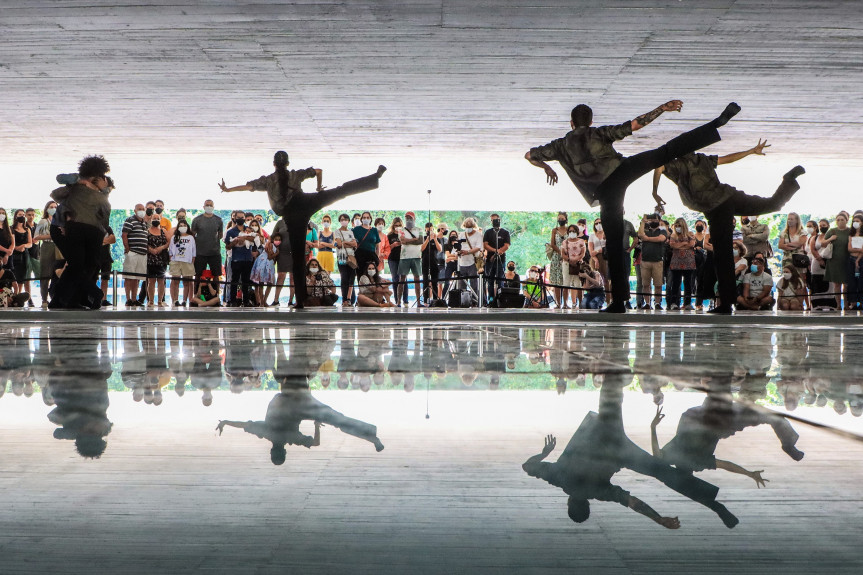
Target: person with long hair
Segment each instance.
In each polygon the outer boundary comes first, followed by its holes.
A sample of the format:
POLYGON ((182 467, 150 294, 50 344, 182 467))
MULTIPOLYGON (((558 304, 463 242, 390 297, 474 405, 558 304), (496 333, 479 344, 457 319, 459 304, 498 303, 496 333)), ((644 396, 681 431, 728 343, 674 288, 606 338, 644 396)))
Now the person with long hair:
POLYGON ((12 275, 12 257, 15 245, 14 241, 14 237, 11 232, 8 220, 7 212, 4 208, 0 208, 0 269, 6 269, 8 274, 12 275))
POLYGON ((48 301, 48 292, 50 281, 54 273, 56 247, 50 236, 51 221, 57 208, 57 203, 50 199, 45 205, 42 213, 42 217, 36 225, 33 241, 40 242, 40 272, 39 279, 42 307, 47 307, 48 301))
MULTIPOLYGON (((795 254, 799 257, 805 255, 805 249, 808 238, 799 216, 796 212, 789 212, 786 219, 786 224, 780 234, 778 244, 778 248, 783 251, 783 255, 781 264, 784 268, 788 263, 793 263, 795 254)), ((797 266, 798 275, 805 277, 807 266, 797 266)))
POLYGON ((716 171, 718 166, 735 162, 750 155, 765 155, 764 149, 770 145, 760 139, 757 145, 747 150, 722 156, 689 153, 668 162, 654 171, 653 184, 653 196, 659 206, 665 203, 658 194, 658 187, 663 174, 676 184, 682 201, 688 208, 702 212, 707 217, 712 244, 721 305, 714 308, 711 313, 728 314, 732 313, 732 302, 737 299, 731 255, 734 229, 735 215, 753 216, 779 211, 800 188, 796 178, 805 173, 803 166, 796 166, 784 175, 780 184, 771 197, 752 196, 719 181, 716 171))
POLYGON ((778 297, 778 309, 782 311, 792 310, 795 311, 803 311, 804 305, 811 310, 807 300, 806 286, 797 269, 790 261, 783 265, 783 274, 777 285, 778 297))
POLYGON ((299 170, 288 170, 289 158, 285 151, 277 151, 274 156, 273 163, 275 170, 272 174, 263 176, 244 185, 228 188, 223 181, 218 185, 223 192, 246 191, 266 191, 274 213, 284 219, 288 230, 289 242, 294 252, 292 271, 297 302, 296 307, 301 309, 306 298, 306 287, 304 282, 298 279, 305 277, 305 261, 301 256, 298 247, 305 245, 308 222, 313 214, 334 202, 356 194, 372 190, 378 187, 380 178, 387 169, 379 165, 377 173, 348 182, 339 187, 325 191, 322 181, 322 170, 311 167, 299 170), (317 179, 317 194, 304 194, 301 186, 303 181, 313 177, 317 179))
MULTIPOLYGON (((391 222, 390 226, 386 234, 381 234, 381 238, 386 235, 388 248, 387 257, 387 261, 392 281, 394 286, 399 286, 401 279, 399 272, 399 264, 401 256, 401 248, 400 235, 403 228, 403 222, 401 217, 395 216, 391 222)), ((402 303, 408 304, 408 294, 405 290, 402 294, 403 300, 396 298, 396 304, 399 308, 402 303)), ((395 293, 399 294, 397 288, 395 293)))
POLYGON ((850 234, 848 241, 849 262, 848 269, 848 293, 849 307, 859 311, 863 302, 863 266, 861 266, 861 260, 863 260, 863 214, 854 214, 850 234))
POLYGON ((840 211, 835 220, 835 227, 829 229, 822 240, 822 244, 832 244, 832 256, 827 261, 825 268, 825 280, 831 283, 830 288, 834 295, 837 308, 842 308, 841 295, 845 293, 845 309, 850 309, 850 303, 848 297, 848 278, 849 256, 848 247, 850 242, 851 230, 848 225, 848 216, 840 211))
POLYGON ((359 276, 358 285, 357 305, 360 307, 396 307, 391 301, 392 295, 392 291, 381 278, 375 262, 367 262, 366 267, 362 269, 363 273, 359 276))
POLYGON ((684 218, 676 218, 673 231, 668 243, 672 249, 672 255, 670 265, 671 279, 670 294, 665 295, 669 303, 668 310, 677 310, 681 308, 680 301, 680 289, 682 280, 684 292, 683 310, 692 310, 691 300, 693 276, 696 270, 695 248, 695 237, 689 230, 687 223, 684 218))
POLYGON ((328 307, 333 305, 337 300, 336 289, 334 283, 329 274, 321 265, 319 261, 313 256, 306 265, 306 274, 305 279, 308 296, 304 303, 305 307, 328 307))
POLYGON ((168 250, 170 260, 169 267, 169 273, 173 278, 170 285, 170 293, 174 308, 187 305, 192 301, 193 291, 193 285, 192 281, 195 276, 196 242, 195 237, 189 233, 189 224, 184 218, 177 222, 168 250), (183 284, 183 298, 179 299, 179 289, 181 280, 183 284))
POLYGON ((696 269, 695 276, 696 310, 703 310, 703 301, 713 299, 714 295, 714 291, 713 287, 716 281, 715 274, 713 252, 713 247, 710 241, 710 235, 703 220, 699 219, 694 223, 695 230, 694 234, 695 242, 696 269))
POLYGON ((15 279, 13 288, 16 295, 22 292, 26 281, 27 271, 29 264, 29 248, 32 247, 32 235, 26 224, 25 210, 21 209, 17 209, 14 213, 11 227, 12 233, 15 239, 15 245, 12 257, 12 268, 15 279))
POLYGON ((827 261, 820 252, 828 245, 825 241, 826 235, 830 228, 828 220, 820 219, 815 226, 817 231, 811 235, 809 242, 811 258, 810 267, 810 284, 809 289, 813 307, 820 308, 835 308, 835 299, 829 295, 818 295, 827 294, 831 291, 829 282, 825 280, 826 265, 827 261))

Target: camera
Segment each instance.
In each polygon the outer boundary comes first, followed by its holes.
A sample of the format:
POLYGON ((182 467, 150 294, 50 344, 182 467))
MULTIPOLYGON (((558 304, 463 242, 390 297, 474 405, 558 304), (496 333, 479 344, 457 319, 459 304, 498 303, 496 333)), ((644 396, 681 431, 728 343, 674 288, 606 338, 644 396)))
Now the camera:
POLYGON ((449 250, 452 252, 457 252, 462 250, 462 241, 461 239, 457 239, 455 240, 451 240, 450 243, 449 250))

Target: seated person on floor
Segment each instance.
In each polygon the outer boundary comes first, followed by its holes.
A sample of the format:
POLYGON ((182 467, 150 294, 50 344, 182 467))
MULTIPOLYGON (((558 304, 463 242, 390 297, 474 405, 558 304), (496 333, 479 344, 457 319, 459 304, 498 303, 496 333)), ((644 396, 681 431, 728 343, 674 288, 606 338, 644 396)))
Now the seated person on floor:
POLYGON ((357 304, 361 307, 396 307, 391 301, 392 291, 381 278, 378 272, 376 264, 369 262, 367 268, 358 280, 359 290, 357 298, 357 304))
POLYGON ((316 258, 311 257, 306 265, 306 277, 307 295, 304 304, 307 307, 328 307, 334 305, 338 299, 334 283, 329 274, 326 270, 322 269, 320 263, 316 258))
POLYGON ((220 307, 219 287, 216 278, 214 278, 210 270, 207 269, 203 271, 195 296, 189 302, 191 307, 220 307))

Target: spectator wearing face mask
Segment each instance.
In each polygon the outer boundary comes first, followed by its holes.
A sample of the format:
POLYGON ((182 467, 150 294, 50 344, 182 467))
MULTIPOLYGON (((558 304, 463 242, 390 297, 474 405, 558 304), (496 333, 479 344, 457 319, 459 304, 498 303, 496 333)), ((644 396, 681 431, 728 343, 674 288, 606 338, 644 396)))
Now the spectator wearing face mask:
POLYGON ((185 219, 178 220, 178 222, 168 247, 169 263, 169 272, 172 277, 182 279, 172 279, 170 289, 171 299, 175 308, 183 306, 192 301, 193 288, 192 280, 195 276, 196 242, 194 236, 190 234, 189 225, 185 219), (183 285, 183 298, 179 297, 179 289, 181 281, 183 285))
POLYGON ((333 305, 337 301, 336 288, 328 272, 321 268, 320 262, 315 258, 311 258, 307 264, 306 268, 307 272, 306 279, 307 292, 306 299, 304 303, 305 307, 328 307, 333 305))
MULTIPOLYGON (((23 291, 29 294, 31 293, 30 278, 38 280, 40 273, 40 257, 41 255, 40 244, 35 238, 35 229, 36 225, 35 218, 35 211, 32 207, 25 210, 25 224, 31 235, 31 246, 28 250, 29 259, 28 260, 28 265, 25 276, 23 291)), ((33 303, 32 299, 28 299, 28 306, 33 307, 33 303)))
POLYGON ((392 293, 380 276, 376 266, 372 262, 368 262, 364 269, 366 273, 360 276, 358 281, 359 289, 357 304, 361 307, 396 307, 390 300, 392 293))
POLYGON ((415 213, 410 211, 405 214, 405 225, 399 233, 399 242, 401 246, 399 264, 399 275, 401 282, 396 287, 396 301, 402 301, 408 299, 402 297, 407 287, 408 274, 413 274, 415 296, 418 307, 421 307, 420 283, 422 275, 422 265, 421 261, 423 238, 422 230, 415 226, 415 213))
MULTIPOLYGON (((264 244, 261 249, 259 254, 254 263, 250 277, 251 281, 255 284, 256 298, 258 305, 264 307, 268 306, 269 295, 272 289, 272 285, 276 277, 275 261, 279 258, 279 248, 282 238, 280 234, 274 233, 264 244)), ((274 305, 278 305, 278 299, 275 299, 274 305)))
POLYGON ((459 252, 459 266, 463 277, 470 277, 469 282, 472 289, 475 294, 479 295, 477 278, 471 276, 477 276, 478 270, 476 263, 476 256, 482 249, 482 235, 478 232, 475 218, 469 217, 462 222, 463 231, 458 235, 462 243, 461 249, 459 252))
POLYGON ((696 310, 702 310, 704 300, 714 299, 714 286, 717 281, 710 234, 707 230, 707 225, 700 219, 695 222, 694 228, 696 267, 694 282, 696 297, 696 310))
MULTIPOLYGON (((567 229, 568 217, 566 212, 558 212, 557 217, 557 226, 552 229, 550 242, 551 252, 548 281, 551 285, 558 286, 563 285, 563 267, 562 258, 560 250, 563 242, 567 237, 567 229)), ((559 287, 554 287, 555 302, 563 302, 565 299, 564 290, 559 287)))
POLYGON ((161 219, 157 214, 151 217, 148 235, 147 280, 147 297, 151 306, 162 306, 165 295, 165 276, 169 262, 169 241, 165 230, 161 224, 161 219))
POLYGON ((783 274, 777 285, 778 295, 779 295, 777 308, 780 310, 801 311, 806 307, 811 309, 807 301, 806 287, 796 268, 791 262, 783 266, 783 274))
POLYGON ((578 275, 585 292, 584 300, 582 304, 583 309, 593 309, 597 310, 601 309, 605 300, 605 281, 599 271, 593 269, 588 265, 583 264, 578 275))
MULTIPOLYGON (((387 234, 388 254, 387 262, 393 285, 399 286, 402 278, 399 274, 399 264, 402 246, 400 240, 400 235, 404 227, 402 219, 396 215, 392 221, 387 234)), ((406 306, 408 302, 408 292, 405 290, 402 294, 403 299, 396 298, 396 304, 399 308, 403 302, 406 306)), ((395 292, 398 294, 397 287, 395 292)))
MULTIPOLYGON (((47 202, 42 212, 42 217, 36 226, 33 237, 34 241, 40 242, 40 268, 39 273, 42 307, 47 307, 48 301, 48 292, 50 281, 54 273, 55 255, 55 251, 56 247, 50 236, 51 219, 56 212, 57 203, 52 200, 47 202)), ((0 251, 0 259, 2 259, 2 251, 0 251)))
POLYGON ((742 295, 743 291, 742 285, 744 276, 749 272, 749 265, 746 256, 747 254, 745 246, 741 240, 735 240, 733 244, 732 254, 733 258, 734 271, 737 289, 737 293, 738 297, 742 295))
POLYGON ((377 217, 374 221, 374 225, 379 235, 381 241, 378 247, 378 251, 379 263, 378 268, 380 273, 384 271, 384 262, 388 262, 391 249, 389 242, 388 234, 386 226, 386 220, 382 217, 377 217))
POLYGON ((15 243, 12 255, 12 270, 15 278, 13 290, 16 295, 25 292, 24 288, 29 267, 29 248, 32 247, 32 235, 26 224, 25 210, 19 209, 14 212, 11 228, 15 243))
POLYGON ((674 221, 674 231, 669 240, 669 244, 673 251, 670 264, 671 278, 671 285, 666 297, 669 304, 669 310, 677 310, 681 308, 680 299, 681 280, 684 287, 683 310, 693 310, 691 303, 693 277, 696 270, 695 245, 694 235, 689 231, 687 223, 682 217, 674 221))
POLYGON ((758 251, 763 252, 769 258, 772 254, 772 248, 769 242, 769 236, 770 232, 769 227, 765 224, 758 222, 758 215, 752 216, 743 216, 741 230, 743 237, 743 241, 748 253, 753 254, 758 251))
POLYGON ((293 257, 287 225, 284 219, 280 219, 273 229, 273 237, 277 234, 281 237, 277 246, 279 254, 275 261, 277 274, 276 279, 276 287, 273 301, 271 306, 280 306, 280 296, 282 289, 286 282, 289 286, 289 305, 293 303, 294 298, 293 277, 292 266, 293 268, 293 257))
POLYGON ((458 268, 458 254, 461 244, 457 230, 451 230, 446 238, 443 248, 445 253, 445 259, 444 284, 443 291, 448 293, 450 284, 450 279, 456 272, 458 268))
POLYGON ((810 271, 810 291, 813 307, 818 309, 831 308, 835 309, 835 298, 831 295, 825 295, 818 297, 821 294, 828 294, 831 290, 829 282, 825 280, 826 265, 826 261, 821 252, 829 243, 825 241, 825 237, 830 228, 829 223, 826 219, 822 219, 817 222, 816 233, 811 236, 810 243, 811 248, 810 253, 812 257, 810 271))
POLYGON ((377 252, 381 240, 376 228, 372 227, 372 214, 367 211, 362 213, 359 226, 354 227, 353 233, 358 245, 355 251, 355 256, 357 261, 358 269, 365 270, 369 262, 373 262, 378 268, 379 260, 377 252))
MULTIPOLYGON (((561 246, 561 250, 563 279, 563 285, 573 289, 567 290, 572 296, 572 309, 578 308, 579 300, 578 294, 582 286, 578 275, 581 269, 586 249, 585 243, 580 236, 577 224, 570 224, 567 229, 567 238, 561 246)), ((566 310, 569 307, 566 300, 561 301, 561 307, 566 310)))
POLYGON ((853 216, 851 228, 847 247, 849 255, 848 270, 848 300, 850 308, 856 310, 863 308, 863 265, 860 264, 863 259, 863 214, 858 213, 853 216))
POLYGON ((539 268, 536 266, 531 266, 528 271, 528 276, 522 285, 522 289, 525 300, 525 307, 534 309, 543 307, 543 299, 542 286, 539 285, 539 268))
POLYGON ((737 300, 738 309, 747 310, 771 310, 775 302, 771 294, 773 286, 773 281, 771 276, 765 272, 766 261, 763 254, 759 253, 753 257, 750 266, 750 271, 743 277, 743 293, 737 300))
POLYGON ((421 253, 423 280, 423 287, 424 303, 430 304, 433 299, 440 297, 440 287, 438 283, 439 272, 437 255, 442 249, 441 243, 437 236, 432 222, 427 222, 425 226, 425 232, 421 249, 421 253))
MULTIPOLYGON (((591 258, 590 263, 592 269, 598 271, 603 278, 608 278, 606 256, 607 250, 605 234, 601 219, 597 218, 593 224, 593 234, 589 237, 588 244, 588 248, 591 258)), ((606 295, 606 299, 610 301, 611 296, 610 291, 606 295)))
POLYGON ((505 255, 511 244, 510 232, 506 229, 501 227, 501 218, 499 214, 493 212, 490 217, 492 227, 484 232, 483 239, 483 245, 486 253, 484 271, 486 288, 490 298, 494 298, 497 293, 501 279, 504 273, 504 267, 505 255))
POLYGON ((195 239, 196 246, 195 267, 195 274, 199 279, 204 271, 209 269, 212 275, 217 281, 222 274, 220 248, 221 240, 223 236, 224 224, 220 217, 214 214, 214 202, 208 198, 203 205, 204 213, 195 217, 192 221, 190 230, 195 239))
POLYGON ((235 307, 249 305, 252 299, 250 276, 253 263, 251 233, 246 229, 245 218, 238 215, 234 221, 234 226, 226 232, 224 241, 227 249, 232 250, 232 272, 230 282, 229 305, 235 307), (238 299, 237 294, 238 283, 242 291, 242 300, 238 299))
POLYGON ((100 286, 102 293, 102 307, 112 306, 112 304, 107 298, 110 277, 111 277, 113 262, 112 250, 111 246, 116 243, 116 237, 112 228, 108 225, 103 241, 99 259, 99 267, 98 271, 100 282, 100 286))
MULTIPOLYGON (((667 232, 661 228, 659 213, 649 214, 642 223, 638 232, 638 236, 642 243, 641 260, 642 288, 646 294, 650 292, 652 283, 654 299, 654 309, 662 310, 662 296, 664 256, 664 251, 668 238, 667 232)), ((649 295, 645 297, 649 307, 649 295)))
POLYGON ((147 270, 148 240, 148 227, 145 220, 146 214, 144 205, 139 203, 135 207, 134 214, 126 219, 123 226, 121 236, 124 246, 124 259, 123 270, 124 274, 129 274, 124 277, 124 282, 127 307, 144 305, 138 299, 138 281, 146 281, 145 277, 147 270))
POLYGON ((198 279, 195 296, 190 302, 190 306, 199 307, 220 307, 219 285, 217 280, 209 269, 203 271, 198 279))
POLYGON ((313 222, 309 221, 307 227, 305 251, 306 264, 312 258, 316 258, 318 245, 318 231, 316 226, 313 222))
POLYGON ((441 245, 442 249, 437 255, 439 275, 438 276, 438 298, 442 298, 442 293, 444 282, 446 278, 445 272, 446 264, 446 254, 443 248, 449 235, 448 225, 445 223, 440 223, 437 227, 437 236, 441 245))
POLYGON ((8 270, 6 276, 10 284, 10 290, 13 286, 14 282, 14 275, 12 271, 12 258, 14 251, 14 237, 11 231, 6 210, 0 207, 0 269, 8 270))
POLYGON ((339 228, 334 232, 337 249, 337 260, 340 277, 342 304, 343 307, 351 305, 355 298, 354 289, 354 285, 357 274, 355 252, 357 245, 356 240, 350 227, 350 220, 348 214, 340 214, 338 220, 339 224, 339 228))
POLYGON ((850 309, 848 294, 848 270, 849 256, 848 249, 851 230, 848 225, 848 219, 846 215, 840 212, 836 217, 835 224, 825 235, 822 243, 832 245, 832 256, 826 260, 825 278, 831 285, 830 289, 835 295, 836 307, 842 309, 841 295, 845 293, 845 309, 850 309))

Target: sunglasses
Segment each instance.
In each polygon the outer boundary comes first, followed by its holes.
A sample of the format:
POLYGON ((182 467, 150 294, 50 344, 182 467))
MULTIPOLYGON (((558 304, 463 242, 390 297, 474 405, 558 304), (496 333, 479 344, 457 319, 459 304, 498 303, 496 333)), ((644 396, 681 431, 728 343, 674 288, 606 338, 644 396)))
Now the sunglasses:
POLYGON ((752 259, 753 263, 765 263, 765 260, 761 259, 752 259))

